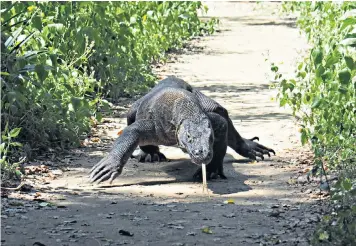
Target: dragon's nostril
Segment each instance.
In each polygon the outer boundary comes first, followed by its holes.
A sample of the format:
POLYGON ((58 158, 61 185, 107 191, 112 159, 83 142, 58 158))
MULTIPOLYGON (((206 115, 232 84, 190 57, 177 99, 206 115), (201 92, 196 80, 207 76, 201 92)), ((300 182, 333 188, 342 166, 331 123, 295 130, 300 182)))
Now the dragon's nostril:
POLYGON ((193 152, 194 155, 197 156, 201 155, 203 152, 201 149, 195 149, 193 152))

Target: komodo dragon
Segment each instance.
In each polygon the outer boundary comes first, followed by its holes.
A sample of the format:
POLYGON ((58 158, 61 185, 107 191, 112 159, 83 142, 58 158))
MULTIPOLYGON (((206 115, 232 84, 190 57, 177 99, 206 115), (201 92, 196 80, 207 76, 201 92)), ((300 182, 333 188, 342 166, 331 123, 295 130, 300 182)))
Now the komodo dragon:
MULTIPOLYGON (((133 104, 128 113, 127 118, 128 125, 115 142, 111 152, 92 168, 90 172, 90 181, 99 183, 108 180, 112 181, 121 173, 124 166, 138 145, 141 152, 135 156, 139 161, 148 160, 166 160, 165 156, 159 152, 158 145, 177 146, 189 154, 193 163, 200 165, 207 164, 207 174, 208 178, 214 173, 225 179, 223 172, 223 159, 229 146, 242 156, 255 160, 259 156, 262 160, 264 154, 270 156, 269 152, 276 154, 273 150, 254 142, 258 137, 247 139, 241 137, 234 127, 226 109, 216 102, 195 89, 183 80, 179 79, 174 76, 170 76, 160 82, 148 93, 133 104)), ((201 178, 201 168, 194 174, 194 178, 201 178)))

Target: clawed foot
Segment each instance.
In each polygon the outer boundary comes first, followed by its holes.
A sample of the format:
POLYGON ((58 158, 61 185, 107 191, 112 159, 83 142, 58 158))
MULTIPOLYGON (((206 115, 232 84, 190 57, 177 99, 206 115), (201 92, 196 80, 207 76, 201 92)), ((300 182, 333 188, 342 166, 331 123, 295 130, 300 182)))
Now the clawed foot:
MULTIPOLYGON (((207 170, 207 180, 216 179, 220 176, 221 179, 227 179, 227 177, 223 174, 224 173, 219 171, 217 172, 212 172, 207 170)), ((202 172, 202 168, 198 168, 198 170, 194 173, 193 178, 195 180, 201 182, 203 181, 202 172)))
POLYGON ((111 184, 114 179, 119 175, 121 174, 122 170, 122 168, 118 168, 118 166, 114 163, 117 163, 117 160, 110 154, 105 157, 90 170, 90 175, 89 180, 91 183, 95 182, 100 183, 109 180, 110 184, 111 184))
POLYGON ((270 158, 270 153, 272 153, 275 155, 276 155, 274 150, 264 146, 256 142, 254 142, 254 140, 258 140, 259 142, 259 138, 258 137, 254 137, 250 139, 244 139, 244 142, 239 151, 239 155, 240 154, 245 157, 247 157, 253 160, 257 160, 257 157, 262 158, 260 159, 264 160, 264 155, 268 155, 270 158))
POLYGON ((137 151, 139 153, 133 153, 131 157, 136 159, 140 162, 164 162, 168 161, 164 154, 160 153, 162 152, 147 153, 143 151, 141 149, 137 151))

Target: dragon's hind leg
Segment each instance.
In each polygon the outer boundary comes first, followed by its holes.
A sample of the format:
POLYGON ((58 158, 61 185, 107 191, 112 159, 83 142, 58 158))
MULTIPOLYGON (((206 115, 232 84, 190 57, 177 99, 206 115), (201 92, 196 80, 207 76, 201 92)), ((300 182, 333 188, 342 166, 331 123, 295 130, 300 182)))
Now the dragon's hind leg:
POLYGON ((131 158, 135 158, 136 159, 140 162, 163 162, 167 161, 167 159, 164 154, 159 151, 159 147, 154 145, 147 145, 143 146, 139 146, 139 150, 137 150, 132 154, 131 158))

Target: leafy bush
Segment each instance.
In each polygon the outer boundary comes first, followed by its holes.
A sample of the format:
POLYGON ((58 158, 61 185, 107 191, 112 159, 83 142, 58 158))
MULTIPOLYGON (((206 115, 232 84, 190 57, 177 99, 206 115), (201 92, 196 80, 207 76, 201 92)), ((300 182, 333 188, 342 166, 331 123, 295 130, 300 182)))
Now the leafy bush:
POLYGON ((305 32, 312 47, 308 56, 303 59, 298 65, 296 75, 292 78, 287 78, 282 74, 278 72, 278 67, 272 64, 272 71, 276 72, 277 87, 279 88, 278 98, 281 106, 288 105, 293 109, 294 114, 299 116, 302 124, 301 135, 301 140, 303 144, 310 142, 315 154, 315 166, 314 171, 319 169, 325 175, 325 165, 332 170, 341 170, 338 181, 332 190, 332 198, 337 205, 333 214, 325 219, 325 222, 316 233, 316 238, 313 243, 344 245, 349 245, 355 241, 356 229, 355 180, 356 174, 355 170, 356 154, 356 67, 356 2, 290 2, 283 5, 285 11, 297 11, 299 15, 297 24, 305 32))
POLYGON ((17 178, 21 177, 21 172, 17 170, 17 169, 22 162, 26 160, 23 158, 18 162, 12 160, 11 159, 9 163, 9 155, 11 155, 11 151, 16 150, 16 148, 20 147, 23 145, 21 143, 13 141, 18 135, 19 134, 21 129, 19 128, 15 128, 11 130, 8 129, 8 125, 6 125, 4 130, 1 135, 0 153, 1 155, 0 163, 1 167, 1 180, 7 180, 17 176, 17 178))
POLYGON ((59 146, 63 148, 78 144, 80 136, 90 129, 91 116, 101 120, 100 107, 107 107, 107 101, 103 99, 109 97, 114 100, 124 95, 140 92, 153 85, 156 78, 152 73, 150 66, 153 62, 164 58, 167 49, 181 47, 183 42, 191 37, 213 32, 216 20, 201 22, 196 11, 201 8, 206 10, 200 2, 49 2, 3 2, 1 12, 1 86, 2 90, 1 107, 1 129, 8 123, 9 129, 21 128, 18 138, 27 154, 52 147, 59 146))

